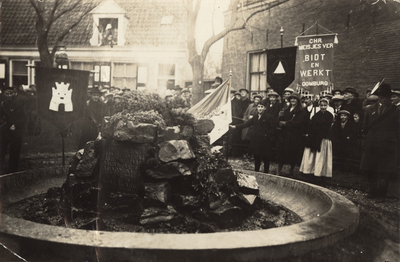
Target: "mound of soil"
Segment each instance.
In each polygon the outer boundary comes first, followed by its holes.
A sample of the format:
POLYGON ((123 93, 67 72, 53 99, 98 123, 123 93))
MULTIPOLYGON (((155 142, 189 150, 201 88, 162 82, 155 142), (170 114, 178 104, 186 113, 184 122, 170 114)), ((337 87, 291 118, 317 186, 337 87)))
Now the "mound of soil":
MULTIPOLYGON (((181 212, 176 218, 170 221, 143 225, 137 224, 132 224, 125 221, 123 215, 119 215, 111 218, 110 217, 101 219, 100 223, 102 231, 129 232, 154 233, 211 233, 216 232, 239 231, 259 230, 290 225, 301 222, 301 219, 294 213, 281 206, 268 201, 257 200, 251 210, 247 212, 247 216, 241 226, 228 229, 220 229, 216 223, 196 220, 188 213, 181 212)), ((66 226, 65 221, 58 211, 59 207, 57 198, 53 198, 46 194, 37 195, 23 200, 7 207, 2 211, 7 215, 39 223, 57 226, 66 226)), ((73 223, 68 225, 68 227, 80 229, 95 230, 99 223, 95 220, 89 222, 77 219, 73 223)))

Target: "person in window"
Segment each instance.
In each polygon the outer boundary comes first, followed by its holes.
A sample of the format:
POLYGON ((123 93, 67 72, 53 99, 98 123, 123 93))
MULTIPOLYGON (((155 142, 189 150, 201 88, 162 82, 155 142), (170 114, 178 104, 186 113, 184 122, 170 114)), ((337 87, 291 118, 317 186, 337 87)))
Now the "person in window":
POLYGON ((231 128, 236 129, 236 128, 240 129, 248 127, 252 127, 249 132, 250 142, 250 152, 254 155, 255 171, 259 171, 261 166, 261 162, 264 161, 264 172, 267 173, 269 172, 270 160, 272 152, 272 145, 275 140, 275 136, 276 122, 272 116, 266 112, 266 101, 264 100, 259 102, 257 106, 257 110, 249 120, 244 123, 237 125, 230 125, 231 128))
POLYGON ((26 104, 28 101, 26 96, 16 95, 14 89, 11 87, 4 87, 2 91, 3 100, 0 105, 0 174, 5 174, 5 156, 9 147, 9 160, 7 173, 12 173, 18 171, 23 136, 27 119, 26 114, 26 104))
POLYGON ((294 169, 295 165, 299 165, 301 162, 304 149, 304 141, 306 130, 309 120, 308 116, 301 106, 301 99, 299 94, 294 92, 286 98, 290 103, 289 107, 279 113, 279 133, 277 148, 277 158, 278 166, 277 175, 281 175, 281 171, 284 164, 290 164, 289 176, 293 178, 294 169))
POLYGON ((313 116, 308 127, 305 143, 305 147, 299 171, 304 174, 312 174, 316 177, 321 178, 318 182, 322 185, 326 184, 325 178, 329 178, 332 177, 332 144, 328 137, 329 137, 329 133, 333 120, 333 115, 329 112, 327 110, 329 103, 328 99, 323 98, 318 101, 318 103, 320 110, 313 116))
POLYGON ((84 148, 85 144, 89 141, 95 140, 101 132, 101 127, 103 122, 103 118, 110 115, 109 110, 106 104, 100 99, 101 95, 101 91, 95 86, 90 92, 90 100, 87 101, 86 112, 85 111, 86 116, 84 119, 82 124, 80 140, 78 145, 79 149, 84 148))

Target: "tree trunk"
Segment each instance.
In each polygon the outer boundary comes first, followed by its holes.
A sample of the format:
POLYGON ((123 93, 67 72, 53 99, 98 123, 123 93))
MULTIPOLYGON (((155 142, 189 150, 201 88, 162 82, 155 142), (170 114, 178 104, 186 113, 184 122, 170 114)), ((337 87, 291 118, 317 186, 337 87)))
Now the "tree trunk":
POLYGON ((198 55, 190 62, 192 69, 193 78, 192 91, 192 104, 194 105, 201 100, 204 96, 204 85, 203 81, 204 73, 204 59, 199 55, 198 55))
POLYGON ((38 46, 38 50, 40 55, 41 66, 44 67, 53 68, 53 59, 48 48, 47 36, 42 34, 38 34, 38 38, 37 42, 38 46))
POLYGON ((40 57, 41 65, 41 67, 44 67, 53 68, 53 58, 49 50, 48 46, 48 42, 47 37, 48 39, 48 33, 49 29, 45 27, 45 22, 44 20, 39 18, 36 23, 37 39, 37 44, 40 57))

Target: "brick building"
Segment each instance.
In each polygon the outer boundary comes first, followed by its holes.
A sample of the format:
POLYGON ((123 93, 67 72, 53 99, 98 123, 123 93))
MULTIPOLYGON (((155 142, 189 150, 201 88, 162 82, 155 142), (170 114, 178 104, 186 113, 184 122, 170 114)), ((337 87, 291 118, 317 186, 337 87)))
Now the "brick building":
MULTIPOLYGON (((186 40, 186 11, 182 1, 178 0, 155 0, 151 1, 133 0, 86 0, 99 4, 69 33, 62 42, 66 49, 69 61, 69 68, 74 69, 92 71, 89 85, 110 86, 133 89, 143 87, 161 94, 165 93, 166 89, 175 85, 187 86, 191 83, 192 75, 191 68, 188 62, 188 54, 186 40)), ((35 83, 35 67, 40 65, 39 53, 37 49, 37 39, 35 25, 37 14, 28 0, 3 0, 1 4, 0 81, 7 85, 27 85, 35 83)), ((74 15, 68 15, 55 22, 49 34, 49 48, 53 47, 57 32, 73 21, 74 15)))
MULTIPOLYGON (((366 88, 371 88, 384 76, 385 82, 390 84, 394 87, 400 88, 400 51, 399 45, 400 37, 400 3, 392 0, 383 1, 353 0, 312 0, 306 1, 298 0, 286 2, 270 10, 258 14, 252 17, 244 30, 231 32, 224 38, 223 61, 222 65, 223 79, 229 75, 229 70, 233 70, 232 86, 238 89, 244 87, 250 90, 251 82, 249 67, 250 63, 254 63, 252 59, 264 54, 266 49, 281 48, 280 28, 284 28, 283 41, 283 47, 294 46, 296 36, 298 36, 318 21, 319 29, 313 28, 307 34, 325 33, 324 28, 338 34, 339 43, 335 45, 333 79, 335 88, 343 89, 348 86, 354 86, 363 98, 366 88)), ((278 2, 278 0, 268 1, 244 1, 244 7, 238 11, 244 13, 254 11, 272 2, 278 2)), ((260 81, 266 81, 265 72, 266 68, 265 59, 260 59, 260 81)), ((230 12, 226 12, 227 19, 230 12)))

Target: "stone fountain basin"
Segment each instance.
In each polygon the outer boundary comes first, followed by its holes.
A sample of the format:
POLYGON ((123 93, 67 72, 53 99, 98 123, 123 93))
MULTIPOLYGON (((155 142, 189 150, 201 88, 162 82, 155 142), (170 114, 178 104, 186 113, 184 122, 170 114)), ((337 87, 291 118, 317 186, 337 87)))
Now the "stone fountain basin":
MULTIPOLYGON (((301 255, 311 251, 332 245, 354 232, 358 226, 359 218, 359 210, 353 203, 344 197, 325 188, 295 180, 251 171, 239 170, 255 176, 260 186, 260 197, 282 205, 294 212, 302 218, 304 222, 284 227, 254 231, 246 231, 200 234, 160 234, 94 231, 71 229, 35 223, 1 214, 0 221, 0 241, 7 245, 17 253, 26 259, 59 261, 63 259, 84 260, 90 255, 96 255, 100 261, 247 261, 263 261, 301 255)), ((1 202, 2 206, 15 202, 34 195, 46 192, 48 188, 62 185, 66 176, 66 171, 61 168, 49 168, 0 176, 1 194, 1 202)))

